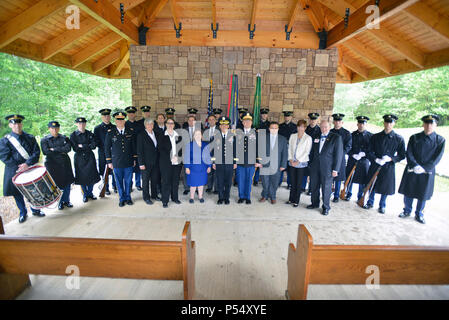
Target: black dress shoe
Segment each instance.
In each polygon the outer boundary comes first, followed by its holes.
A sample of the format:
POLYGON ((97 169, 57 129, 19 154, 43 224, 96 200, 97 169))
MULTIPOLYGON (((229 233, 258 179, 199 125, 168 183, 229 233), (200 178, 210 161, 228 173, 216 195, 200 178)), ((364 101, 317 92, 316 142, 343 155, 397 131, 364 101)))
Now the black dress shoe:
POLYGON ((217 205, 222 205, 223 204, 223 200, 221 199, 220 199, 217 201, 217 205))
POLYGON ((157 201, 161 201, 161 198, 158 196, 154 196, 156 197, 152 197, 152 199, 157 201))
POLYGON ((164 203, 163 206, 163 208, 168 208, 168 204, 166 203, 164 203))
POLYGON ((27 219, 27 215, 23 215, 25 216, 20 216, 19 219, 19 223, 24 223, 27 219))
POLYGON ((58 205, 58 210, 63 210, 64 208, 64 202, 60 202, 58 205))
POLYGON ((239 199, 238 202, 238 204, 240 204, 244 202, 246 200, 244 199, 239 199))
POLYGON ((218 194, 218 191, 213 191, 213 194, 218 194))
POLYGON ((189 203, 193 204, 194 203, 194 199, 189 199, 189 203))
POLYGON ((108 190, 106 190, 105 193, 107 195, 111 195, 111 192, 108 190))
POLYGON ((314 209, 318 208, 318 206, 310 205, 309 205, 305 208, 310 209, 314 209))
POLYGON ((97 197, 96 197, 92 195, 93 196, 88 196, 88 198, 93 200, 97 200, 97 197))
POLYGON ((258 186, 258 182, 254 182, 253 185, 254 186, 258 186))
POLYGON ((229 205, 230 204, 230 200, 229 199, 225 199, 224 201, 225 205, 229 205))
POLYGON ((69 202, 65 202, 64 205, 69 208, 72 208, 73 206, 73 204, 69 202))
POLYGON ((297 208, 295 207, 298 207, 298 204, 294 203, 293 206, 293 207, 297 208))
POLYGON ((307 194, 309 196, 311 196, 312 192, 310 191, 308 191, 307 194))
POLYGON ((246 204, 251 204, 251 200, 250 199, 246 199, 246 204))
POLYGON ((334 197, 333 200, 334 203, 338 203, 339 202, 339 198, 338 197, 334 197))
POLYGON ((410 216, 411 214, 412 213, 407 213, 403 212, 398 216, 401 218, 405 218, 410 216))
POLYGON ((151 205, 154 203, 152 201, 148 199, 149 200, 145 200, 145 202, 147 205, 151 205))
POLYGON ((286 201, 285 204, 289 204, 288 205, 293 203, 289 200, 290 201, 286 201))
POLYGON ((114 188, 114 193, 118 193, 117 188, 114 188))
POLYGON ((307 190, 302 188, 301 187, 300 192, 305 192, 307 190))
POLYGON ((83 196, 83 201, 84 203, 88 202, 88 197, 87 196, 83 196))
POLYGON ((189 192, 189 190, 184 190, 183 195, 187 195, 189 192))
POLYGON ((41 217, 45 217, 45 214, 43 212, 39 211, 40 212, 33 212, 33 216, 41 217))
POLYGON ((323 215, 327 216, 329 213, 329 209, 327 209, 323 208, 322 211, 322 215, 323 215))
POLYGON ((144 190, 140 187, 137 187, 138 192, 139 191, 140 191, 144 190))
POLYGON ((344 201, 345 200, 346 201, 350 201, 350 197, 345 197, 344 201))
POLYGON ((379 213, 384 214, 385 214, 385 208, 380 208, 379 206, 378 211, 379 213))
POLYGON ((126 203, 128 205, 133 205, 134 204, 132 200, 127 200, 126 203))
POLYGON ((125 202, 124 201, 120 201, 119 203, 119 207, 124 207, 125 206, 125 202))
POLYGON ((206 201, 202 198, 198 200, 201 202, 199 203, 204 203, 206 201))
POLYGON ((373 208, 373 205, 369 204, 366 204, 362 207, 365 209, 369 209, 373 208))
POLYGON ((174 200, 173 202, 177 204, 181 204, 182 203, 178 200, 174 200))
POLYGON ((415 220, 422 224, 425 224, 425 221, 423 216, 421 215, 415 215, 415 220))
POLYGON ((212 189, 211 188, 207 188, 206 191, 206 193, 211 193, 212 189))

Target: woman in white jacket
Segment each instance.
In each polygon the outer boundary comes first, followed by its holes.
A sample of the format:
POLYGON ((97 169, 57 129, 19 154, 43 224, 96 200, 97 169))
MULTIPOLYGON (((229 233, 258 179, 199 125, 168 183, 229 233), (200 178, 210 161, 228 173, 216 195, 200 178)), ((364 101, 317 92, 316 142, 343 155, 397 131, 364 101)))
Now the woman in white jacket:
POLYGON ((289 204, 293 204, 293 207, 298 207, 301 191, 300 186, 307 166, 309 161, 309 156, 312 146, 312 138, 304 132, 308 123, 304 120, 299 120, 297 124, 297 133, 292 134, 289 139, 288 157, 291 182, 291 187, 289 199, 286 203, 289 204))

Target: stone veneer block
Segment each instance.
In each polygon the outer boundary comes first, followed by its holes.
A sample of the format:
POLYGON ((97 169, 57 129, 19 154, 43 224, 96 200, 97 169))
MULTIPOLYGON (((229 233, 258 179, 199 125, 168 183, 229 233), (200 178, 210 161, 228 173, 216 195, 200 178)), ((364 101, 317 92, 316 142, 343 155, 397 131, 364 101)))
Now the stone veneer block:
POLYGON ((327 54, 316 54, 315 59, 315 67, 325 67, 327 68, 329 64, 329 55, 327 54))

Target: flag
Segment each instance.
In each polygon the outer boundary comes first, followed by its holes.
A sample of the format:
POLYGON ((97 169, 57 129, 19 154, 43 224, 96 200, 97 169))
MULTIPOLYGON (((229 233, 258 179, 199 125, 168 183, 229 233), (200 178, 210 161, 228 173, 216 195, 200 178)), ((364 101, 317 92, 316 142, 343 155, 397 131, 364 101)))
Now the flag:
POLYGON ((257 73, 256 85, 256 89, 254 98, 253 117, 253 124, 255 128, 259 128, 260 124, 260 117, 261 97, 261 75, 257 73))
POLYGON ((231 128, 234 129, 236 128, 239 117, 238 116, 238 77, 237 75, 233 75, 230 82, 230 86, 228 102, 228 107, 227 114, 230 119, 231 123, 231 128))
POLYGON ((212 85, 213 81, 214 80, 210 79, 209 97, 208 98, 208 116, 206 120, 206 128, 209 128, 209 125, 208 120, 210 115, 212 115, 213 111, 213 92, 212 85))

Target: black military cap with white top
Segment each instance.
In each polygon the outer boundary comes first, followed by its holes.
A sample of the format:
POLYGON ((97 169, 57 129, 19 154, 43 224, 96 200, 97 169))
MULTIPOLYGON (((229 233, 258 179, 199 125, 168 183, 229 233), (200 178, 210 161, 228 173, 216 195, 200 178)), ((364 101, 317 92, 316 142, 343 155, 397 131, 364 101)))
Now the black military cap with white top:
POLYGON ((6 120, 10 123, 21 123, 25 118, 24 116, 17 114, 13 114, 5 117, 5 121, 6 120))
POLYGON ((365 123, 370 120, 370 118, 366 116, 357 116, 356 118, 359 124, 360 123, 365 123))
POLYGON ((392 114, 387 114, 383 116, 384 122, 385 122, 389 123, 394 122, 398 120, 398 117, 396 115, 392 114))

